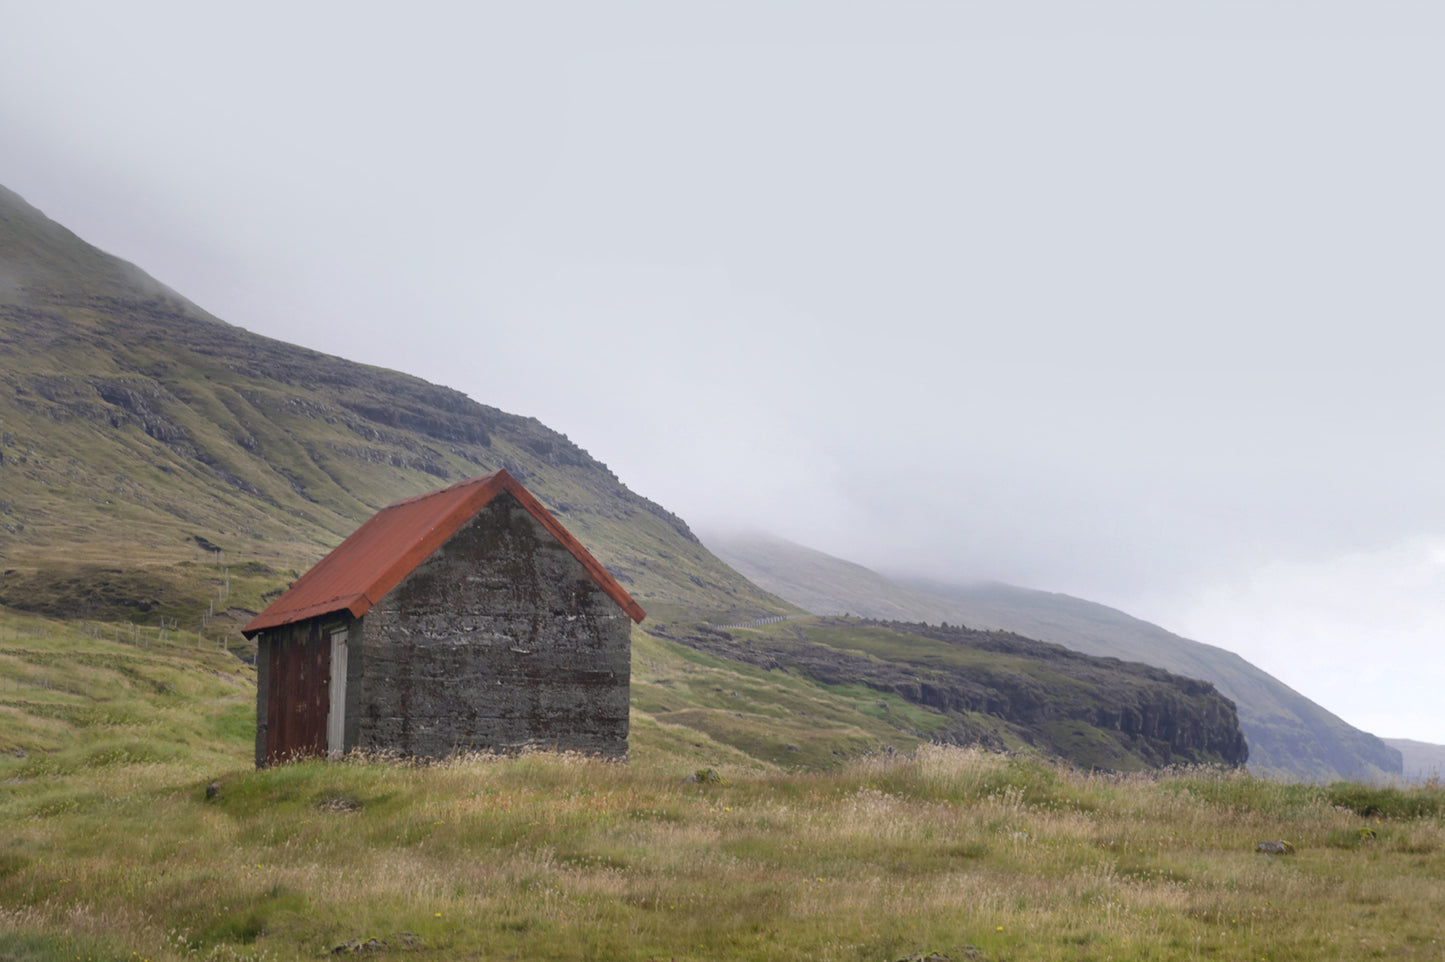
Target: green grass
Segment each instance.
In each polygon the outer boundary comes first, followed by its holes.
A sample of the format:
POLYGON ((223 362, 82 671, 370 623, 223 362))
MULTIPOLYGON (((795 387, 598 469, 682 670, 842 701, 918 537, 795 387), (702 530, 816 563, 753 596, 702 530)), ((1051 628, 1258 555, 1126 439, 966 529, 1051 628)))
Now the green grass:
POLYGON ((893 959, 926 950, 996 959, 1155 958, 1331 959, 1383 953, 1393 958, 1440 958, 1434 923, 1445 899, 1445 832, 1438 820, 1389 820, 1362 842, 1360 818, 1331 806, 1319 789, 1312 809, 1282 815, 1207 802, 1178 784, 1248 776, 1189 775, 1099 779, 961 749, 924 748, 914 755, 865 760, 825 774, 725 766, 722 783, 690 783, 673 757, 639 746, 630 765, 548 756, 462 760, 422 768, 367 760, 224 772, 217 798, 206 801, 201 780, 176 785, 137 767, 124 781, 103 772, 86 805, 15 820, 0 895, 10 932, 0 946, 57 959, 77 937, 91 940, 102 958, 313 957, 368 938, 438 958, 893 959), (1297 853, 1275 859, 1254 853, 1256 840, 1290 838, 1297 853))
POLYGON ((1445 789, 1434 783, 1410 790, 1403 790, 1397 787, 1342 782, 1329 785, 1328 795, 1333 804, 1349 809, 1359 815, 1367 817, 1412 818, 1439 818, 1445 811, 1445 789))
MULTIPOLYGON (((254 737, 254 669, 193 633, 168 632, 164 641, 157 630, 58 622, 7 614, 0 618, 0 781, 13 781, 26 788, 53 776, 83 775, 104 767, 151 763, 230 763, 235 745, 254 737)), ((0 812, 8 812, 28 794, 23 788, 0 795, 0 812)))
POLYGON ((857 755, 878 750, 911 751, 948 725, 946 717, 911 704, 896 695, 880 693, 863 685, 827 686, 801 676, 726 660, 639 632, 634 632, 632 694, 634 712, 647 714, 661 724, 683 727, 705 737, 709 743, 725 745, 756 761, 796 768, 828 768, 840 766, 857 755))
POLYGON ((1437 920, 1445 914, 1445 827, 1436 786, 1413 789, 1288 784, 1211 770, 1092 777, 1036 759, 913 743, 871 755, 755 757, 736 731, 679 725, 668 699, 701 698, 697 711, 725 714, 740 705, 752 738, 793 739, 800 728, 852 727, 859 738, 876 737, 897 719, 868 698, 855 705, 786 675, 739 672, 651 638, 637 645, 634 722, 630 763, 570 757, 466 758, 423 767, 365 758, 252 769, 252 674, 235 656, 187 635, 136 646, 37 618, 0 618, 0 960, 310 959, 367 945, 418 958, 850 960, 881 962, 936 951, 961 960, 1442 958, 1437 920), (1294 855, 1261 856, 1254 845, 1273 838, 1292 842, 1294 855), (719 779, 688 779, 705 768, 719 779))

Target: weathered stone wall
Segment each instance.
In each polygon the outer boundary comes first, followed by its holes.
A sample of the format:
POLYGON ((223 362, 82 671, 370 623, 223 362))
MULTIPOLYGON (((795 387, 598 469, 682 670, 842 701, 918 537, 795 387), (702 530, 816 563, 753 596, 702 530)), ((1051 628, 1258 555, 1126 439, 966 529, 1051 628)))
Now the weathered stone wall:
POLYGON ((631 620, 590 578, 581 564, 508 494, 502 493, 368 612, 352 635, 346 738, 347 746, 436 758, 460 751, 509 751, 531 746, 622 757, 627 753, 631 620))

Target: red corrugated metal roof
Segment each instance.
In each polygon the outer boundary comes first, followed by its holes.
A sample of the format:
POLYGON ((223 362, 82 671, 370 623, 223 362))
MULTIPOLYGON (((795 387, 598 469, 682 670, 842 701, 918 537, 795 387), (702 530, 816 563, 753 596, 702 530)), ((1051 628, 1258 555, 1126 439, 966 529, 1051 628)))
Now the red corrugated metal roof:
POLYGON ((503 469, 426 494, 400 500, 382 509, 300 578, 288 590, 242 630, 247 637, 266 629, 343 611, 359 618, 503 490, 509 493, 578 559, 596 583, 637 623, 645 617, 644 611, 589 552, 517 481, 503 469))

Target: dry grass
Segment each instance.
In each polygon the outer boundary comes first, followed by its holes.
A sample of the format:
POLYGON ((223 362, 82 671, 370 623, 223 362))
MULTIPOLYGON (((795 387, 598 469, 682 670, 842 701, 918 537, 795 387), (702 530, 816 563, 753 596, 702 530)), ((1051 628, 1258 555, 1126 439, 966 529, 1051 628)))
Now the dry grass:
POLYGON ((304 959, 371 944, 389 954, 441 959, 820 959, 885 962, 935 950, 956 959, 1445 959, 1437 920, 1445 916, 1445 824, 1441 789, 1290 785, 1233 773, 1190 771, 1120 777, 1080 774, 1030 759, 931 746, 862 758, 825 772, 784 771, 642 712, 633 717, 633 759, 625 765, 569 756, 479 757, 421 766, 365 757, 255 771, 250 766, 253 680, 232 656, 189 638, 137 649, 36 619, 0 621, 0 960, 304 959), (1255 852, 1258 841, 1288 839, 1296 852, 1277 858, 1255 852), (719 780, 687 780, 703 766, 717 769, 719 780))
POLYGON ((1324 789, 1260 790, 1245 776, 1200 772, 1120 779, 1079 775, 1026 761, 959 749, 923 748, 912 757, 873 758, 828 775, 723 769, 724 783, 690 783, 675 758, 639 747, 630 765, 544 755, 415 766, 364 759, 224 774, 217 798, 204 799, 206 775, 170 765, 112 765, 68 786, 68 804, 6 812, 7 841, 0 844, 5 958, 73 958, 78 944, 93 958, 307 958, 374 938, 393 951, 443 958, 793 959, 890 960, 926 950, 983 959, 1202 958, 1312 960, 1379 954, 1408 959, 1445 958, 1436 921, 1445 914, 1445 828, 1438 817, 1375 821, 1332 806, 1324 789), (1297 853, 1276 859, 1253 851, 1264 838, 1288 838, 1297 853))

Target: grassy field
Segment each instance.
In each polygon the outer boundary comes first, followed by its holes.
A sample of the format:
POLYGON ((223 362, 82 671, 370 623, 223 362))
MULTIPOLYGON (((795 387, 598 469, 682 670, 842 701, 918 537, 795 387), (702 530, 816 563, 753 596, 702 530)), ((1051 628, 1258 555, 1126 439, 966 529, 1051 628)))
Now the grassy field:
MULTIPOLYGON (((0 616, 0 960, 306 959, 353 953, 436 959, 823 959, 880 962, 939 953, 953 960, 1222 959, 1238 960, 1445 959, 1445 789, 1287 784, 1213 770, 1113 777, 1072 772, 1033 759, 926 745, 843 760, 817 755, 778 765, 738 744, 668 718, 697 693, 746 699, 748 682, 658 644, 639 646, 632 761, 622 764, 541 754, 509 759, 467 758, 423 767, 371 759, 251 769, 253 673, 232 655, 186 635, 108 638, 103 629, 0 616), (1266 839, 1291 842, 1292 854, 1262 855, 1255 846, 1266 839)), ((752 686, 779 685, 801 717, 824 708, 792 679, 758 677, 752 686)), ((742 715, 756 728, 790 723, 758 708, 777 693, 762 692, 742 715)))

